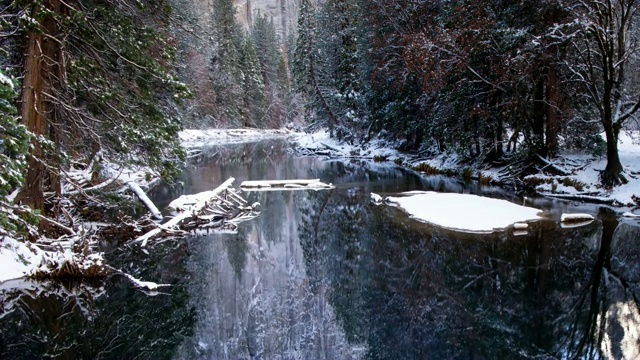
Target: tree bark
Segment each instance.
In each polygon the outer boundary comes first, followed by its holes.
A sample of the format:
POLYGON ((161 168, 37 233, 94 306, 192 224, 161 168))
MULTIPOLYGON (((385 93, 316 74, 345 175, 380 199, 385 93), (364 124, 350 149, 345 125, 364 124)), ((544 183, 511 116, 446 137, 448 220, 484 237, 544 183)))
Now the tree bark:
POLYGON ((554 59, 550 59, 547 74, 546 99, 546 144, 547 156, 551 157, 557 154, 558 148, 557 140, 558 134, 558 114, 557 110, 558 106, 558 90, 557 65, 554 59))
POLYGON ((540 77, 536 83, 534 93, 533 116, 532 130, 534 141, 533 139, 534 144, 538 149, 540 155, 546 157, 546 150, 544 144, 544 125, 545 121, 544 116, 544 78, 540 77))
POLYGON ((611 122, 603 121, 604 128, 606 136, 607 148, 607 164, 601 176, 601 181, 604 186, 609 188, 626 183, 627 183, 627 180, 622 173, 623 171, 623 167, 620 161, 617 145, 618 141, 618 137, 620 129, 611 122))
MULTIPOLYGON (((45 48, 42 46, 43 34, 33 29, 27 36, 27 46, 25 55, 21 111, 22 122, 36 138, 32 142, 31 149, 27 160, 28 168, 24 185, 17 197, 16 201, 35 209, 42 210, 44 206, 43 186, 44 170, 41 161, 43 157, 43 152, 37 137, 47 135, 47 120, 45 116, 46 111, 43 93, 45 86, 44 74, 46 66, 43 60, 43 52, 45 48)), ((40 5, 35 4, 32 13, 35 17, 40 11, 40 5)))
MULTIPOLYGON (((497 160, 501 159, 504 155, 503 140, 504 127, 502 115, 499 113, 496 119, 495 140, 494 146, 495 152, 495 159, 497 160)), ((492 106, 496 106, 498 102, 497 100, 492 106)))
MULTIPOLYGON (((51 134, 55 132, 52 125, 55 112, 53 104, 46 98, 46 94, 51 94, 54 87, 60 87, 63 80, 63 69, 61 63, 61 46, 56 37, 59 31, 56 15, 62 14, 64 6, 60 0, 45 0, 41 2, 33 2, 31 16, 39 20, 39 27, 28 32, 24 59, 24 76, 21 103, 21 115, 23 124, 35 135, 27 158, 28 168, 24 185, 17 197, 16 201, 42 212, 45 210, 44 191, 49 190, 60 191, 59 176, 49 171, 43 163, 51 163, 38 138, 51 139, 51 134)), ((48 230, 47 222, 41 222, 40 228, 44 231, 48 230)))
POLYGON ((338 124, 338 120, 333 112, 330 107, 322 93, 317 83, 317 81, 314 66, 314 61, 315 61, 312 57, 310 60, 310 75, 312 82, 313 87, 316 94, 322 106, 325 110, 329 119, 329 124, 330 136, 334 136, 335 129, 338 124))
MULTIPOLYGON (((546 109, 546 154, 548 158, 556 155, 558 148, 557 142, 558 132, 558 90, 557 57, 557 45, 551 45, 546 48, 547 75, 546 92, 545 96, 546 100, 545 105, 546 109)), ((547 26, 552 27, 555 21, 555 11, 551 10, 547 15, 547 26)))

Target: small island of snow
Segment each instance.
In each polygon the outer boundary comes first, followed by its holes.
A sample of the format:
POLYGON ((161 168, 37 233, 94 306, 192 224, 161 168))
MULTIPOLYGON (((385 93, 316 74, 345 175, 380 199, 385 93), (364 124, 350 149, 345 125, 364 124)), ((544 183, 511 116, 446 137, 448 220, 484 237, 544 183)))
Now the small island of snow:
POLYGON ((503 229, 515 223, 541 219, 541 210, 534 208, 517 205, 508 201, 467 194, 430 192, 411 192, 411 196, 393 197, 387 197, 386 201, 392 205, 398 206, 415 219, 446 228, 467 232, 488 233, 498 229, 503 229))

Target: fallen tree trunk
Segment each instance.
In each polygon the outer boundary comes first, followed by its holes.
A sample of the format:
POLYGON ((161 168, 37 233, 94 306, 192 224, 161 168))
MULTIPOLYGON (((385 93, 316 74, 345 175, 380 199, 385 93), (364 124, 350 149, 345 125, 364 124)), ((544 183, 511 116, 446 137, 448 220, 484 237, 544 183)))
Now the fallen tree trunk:
POLYGON ((567 170, 552 162, 544 158, 538 154, 536 154, 537 158, 545 165, 543 169, 548 167, 549 168, 553 170, 559 175, 564 176, 568 176, 572 174, 567 170))
POLYGON ((240 186, 241 188, 248 189, 274 188, 295 189, 304 189, 308 188, 315 189, 329 189, 334 187, 330 184, 323 183, 318 179, 296 179, 294 180, 272 180, 250 181, 244 181, 240 186))
POLYGON ((133 193, 137 194, 136 195, 143 203, 151 213, 156 219, 162 219, 162 215, 160 211, 151 200, 140 186, 136 182, 130 181, 126 183, 133 193))
POLYGON ((178 212, 174 218, 169 221, 142 235, 135 239, 134 242, 142 242, 142 246, 146 246, 147 242, 157 236, 164 232, 195 228, 204 224, 209 224, 215 222, 216 225, 222 226, 224 220, 232 220, 237 218, 248 219, 255 217, 256 210, 259 204, 255 204, 251 206, 246 206, 246 201, 232 191, 231 186, 235 179, 230 178, 214 190, 191 195, 184 195, 172 202, 169 207, 174 209, 178 212))

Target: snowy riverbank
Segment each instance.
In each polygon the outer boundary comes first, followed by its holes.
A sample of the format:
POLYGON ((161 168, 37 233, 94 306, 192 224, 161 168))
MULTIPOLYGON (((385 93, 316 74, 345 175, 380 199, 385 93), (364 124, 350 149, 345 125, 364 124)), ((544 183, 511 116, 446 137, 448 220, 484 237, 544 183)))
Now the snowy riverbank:
MULTIPOLYGON (((568 175, 550 175, 544 171, 525 177, 524 181, 540 195, 580 201, 603 203, 617 206, 638 207, 640 203, 640 132, 628 133, 622 132, 620 136, 619 153, 628 183, 610 190, 602 188, 599 183, 599 173, 606 167, 606 156, 597 157, 581 153, 563 153, 550 165, 568 175)), ((330 137, 327 131, 310 134, 292 134, 293 138, 302 153, 310 155, 316 154, 339 158, 363 158, 375 161, 388 161, 426 173, 444 173, 448 175, 463 175, 466 171, 471 177, 498 184, 506 182, 504 174, 507 166, 474 168, 461 162, 456 153, 442 153, 429 156, 402 153, 381 140, 374 140, 363 146, 355 146, 342 143, 330 137)))
POLYGON ((625 170, 624 174, 629 183, 608 190, 602 188, 599 183, 599 173, 606 168, 606 156, 595 157, 590 155, 577 153, 562 153, 554 163, 569 175, 563 176, 549 176, 541 173, 527 176, 524 181, 534 184, 537 191, 544 195, 556 197, 599 202, 632 207, 640 207, 640 132, 636 131, 632 133, 621 132, 618 146, 620 160, 625 170))
MULTIPOLYGON (((352 158, 365 159, 374 162, 385 162, 430 173, 434 171, 454 175, 461 175, 466 172, 485 181, 498 181, 504 168, 486 168, 469 170, 469 166, 461 163, 456 154, 439 154, 430 156, 401 153, 386 141, 376 139, 362 146, 358 146, 342 143, 330 137, 327 130, 310 134, 281 130, 233 129, 211 129, 209 130, 183 130, 179 135, 184 147, 190 149, 208 145, 219 145, 252 142, 269 139, 284 138, 296 143, 296 147, 301 154, 327 156, 334 158, 352 158)), ((564 153, 552 165, 568 175, 550 175, 542 171, 538 174, 529 175, 523 180, 539 193, 546 196, 633 207, 637 207, 640 196, 640 134, 621 133, 619 149, 621 160, 626 170, 625 175, 629 183, 609 191, 599 186, 598 173, 606 166, 606 158, 581 154, 564 153)), ((89 260, 85 266, 102 262, 102 258, 82 259, 71 259, 71 251, 65 251, 54 258, 52 255, 32 245, 4 237, 0 245, 0 282, 43 271, 46 265, 51 269, 53 264, 61 264, 68 260, 79 263, 89 260)), ((155 177, 147 169, 129 170, 115 168, 107 163, 104 169, 109 179, 102 184, 110 184, 113 180, 121 183, 123 191, 127 183, 132 182, 144 188, 152 187, 155 177)), ((71 170, 70 174, 78 184, 89 183, 92 175, 89 168, 82 170, 71 170)), ((78 190, 71 187, 65 190, 72 192, 78 190)), ((635 216, 631 212, 627 212, 628 216, 635 216)))
POLYGON ((202 130, 188 129, 179 132, 179 137, 182 145, 186 148, 202 147, 208 145, 220 145, 244 143, 275 138, 285 138, 295 133, 285 129, 210 129, 202 130))

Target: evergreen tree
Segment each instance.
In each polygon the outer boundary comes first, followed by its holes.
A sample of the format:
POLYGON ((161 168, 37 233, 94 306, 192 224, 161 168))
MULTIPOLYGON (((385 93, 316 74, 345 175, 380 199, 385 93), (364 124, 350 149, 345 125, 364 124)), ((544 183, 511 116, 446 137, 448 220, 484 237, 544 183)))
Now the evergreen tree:
POLYGON ((23 175, 26 165, 26 155, 28 152, 29 134, 25 126, 18 123, 17 110, 14 104, 15 98, 17 97, 16 90, 15 81, 8 77, 0 69, 0 136, 2 141, 0 143, 0 162, 2 165, 0 168, 0 199, 6 196, 14 190, 22 185, 23 181, 23 175))
POLYGON ((360 16, 358 7, 355 0, 329 0, 323 5, 319 32, 323 35, 319 37, 328 61, 323 62, 324 68, 321 72, 325 75, 326 79, 325 83, 330 87, 332 96, 328 99, 333 108, 337 108, 336 113, 340 128, 338 136, 353 138, 354 129, 361 133, 365 130, 362 128, 364 115, 362 99, 362 86, 360 70, 360 60, 363 56, 357 41, 357 20, 360 16))
POLYGON ((298 21, 298 37, 296 38, 295 47, 293 58, 293 76, 296 89, 311 98, 314 92, 313 87, 313 67, 316 60, 316 52, 318 51, 317 42, 317 24, 315 8, 311 0, 302 0, 300 6, 300 11, 298 21))
POLYGON ((261 68, 252 38, 247 36, 244 41, 244 45, 242 49, 241 66, 243 81, 243 95, 244 103, 243 120, 242 127, 262 127, 261 123, 264 118, 265 94, 264 96, 265 88, 261 72, 261 68))
POLYGON ((216 96, 216 104, 219 111, 217 115, 223 126, 240 126, 244 124, 243 108, 245 104, 243 92, 244 86, 244 74, 241 66, 242 56, 242 49, 244 45, 244 32, 236 20, 236 11, 232 0, 215 0, 214 7, 213 25, 217 44, 215 55, 211 62, 212 80, 216 96))
POLYGON ((256 47, 256 51, 259 61, 263 78, 264 84, 270 87, 276 80, 279 63, 279 57, 280 41, 277 35, 274 23, 273 18, 269 18, 265 15, 259 14, 254 22, 251 34, 256 47))
MULTIPOLYGON (((30 149, 25 183, 17 199, 34 209, 45 210, 44 192, 51 191, 60 194, 60 182, 68 158, 87 163, 98 152, 102 152, 104 157, 121 164, 150 165, 167 178, 175 172, 174 163, 184 154, 175 136, 180 127, 175 110, 175 102, 191 94, 186 86, 178 81, 173 72, 174 49, 166 34, 167 19, 171 9, 165 1, 112 1, 108 0, 74 1, 45 0, 41 1, 12 1, 6 9, 5 18, 12 34, 22 34, 25 46, 24 52, 12 47, 24 70, 20 116, 23 123, 34 136, 30 149)), ((10 46, 9 39, 3 37, 2 41, 10 46)))
POLYGON ((306 112, 311 113, 314 109, 320 120, 317 124, 328 127, 332 136, 339 122, 327 98, 324 87, 320 85, 323 78, 321 71, 323 67, 321 63, 323 48, 318 36, 318 15, 316 7, 311 0, 302 0, 300 7, 300 12, 298 20, 298 35, 294 52, 293 67, 294 83, 297 90, 308 98, 311 102, 306 112))

